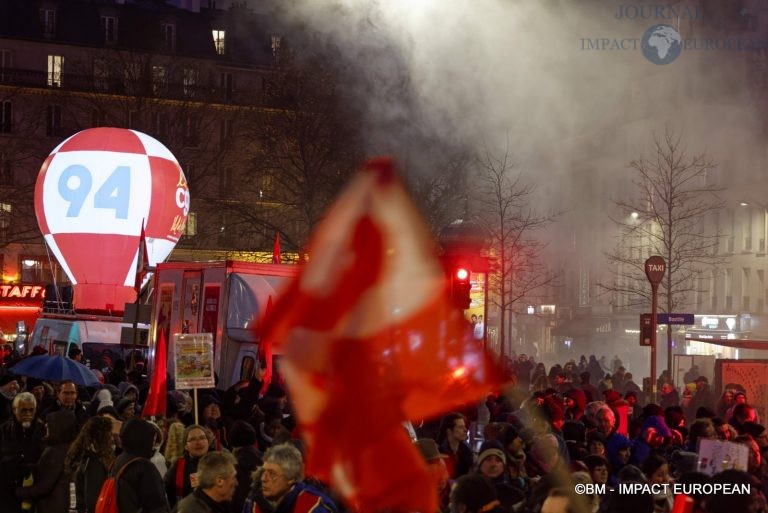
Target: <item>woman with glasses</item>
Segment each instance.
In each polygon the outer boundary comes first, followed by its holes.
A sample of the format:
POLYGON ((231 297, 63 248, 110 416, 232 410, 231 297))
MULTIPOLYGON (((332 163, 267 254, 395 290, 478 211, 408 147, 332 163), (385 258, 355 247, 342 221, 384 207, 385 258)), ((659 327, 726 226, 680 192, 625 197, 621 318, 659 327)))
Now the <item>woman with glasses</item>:
POLYGON ((252 489, 244 505, 243 513, 266 513, 270 512, 291 513, 336 513, 337 509, 333 501, 317 489, 305 483, 302 468, 303 464, 301 453, 292 444, 286 443, 270 447, 264 455, 263 466, 254 472, 253 477, 252 489))
POLYGON ((169 503, 172 507, 184 497, 190 494, 197 485, 197 467, 200 459, 209 452, 211 442, 204 427, 196 424, 186 427, 184 434, 184 454, 174 462, 165 474, 164 479, 166 491, 169 503))

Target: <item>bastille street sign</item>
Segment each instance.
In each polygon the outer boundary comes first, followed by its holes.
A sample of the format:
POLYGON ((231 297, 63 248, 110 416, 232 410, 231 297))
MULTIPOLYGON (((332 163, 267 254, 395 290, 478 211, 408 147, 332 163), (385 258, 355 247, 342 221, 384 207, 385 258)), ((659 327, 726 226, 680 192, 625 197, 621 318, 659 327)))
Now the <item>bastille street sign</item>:
POLYGON ((674 313, 670 314, 664 313, 658 313, 657 316, 657 324, 676 325, 694 325, 694 314, 690 313, 674 313))

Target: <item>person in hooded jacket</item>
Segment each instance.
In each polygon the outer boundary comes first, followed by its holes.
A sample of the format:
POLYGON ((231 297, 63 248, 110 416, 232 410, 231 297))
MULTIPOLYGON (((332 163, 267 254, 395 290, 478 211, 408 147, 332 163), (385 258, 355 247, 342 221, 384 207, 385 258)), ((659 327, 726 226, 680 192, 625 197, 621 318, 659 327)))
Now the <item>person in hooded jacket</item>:
POLYGON ((255 447, 256 439, 256 431, 248 422, 241 420, 237 420, 232 426, 230 433, 230 438, 233 449, 233 454, 236 459, 236 467, 238 484, 232 499, 232 511, 237 512, 241 512, 251 486, 251 476, 258 466, 262 466, 262 455, 259 450, 255 447))
POLYGON ((37 511, 48 513, 66 513, 69 505, 69 480, 64 471, 64 463, 69 446, 76 438, 78 429, 76 416, 70 411, 62 410, 46 415, 46 426, 47 434, 44 440, 46 447, 43 451, 33 472, 33 485, 26 487, 17 487, 16 496, 21 499, 36 502, 37 511))
POLYGON ((120 439, 123 451, 117 459, 111 470, 109 475, 116 475, 122 468, 123 472, 117 483, 118 510, 122 513, 168 513, 170 509, 164 490, 163 480, 154 464, 150 460, 154 452, 155 430, 148 421, 134 417, 125 422, 121 428, 120 439))

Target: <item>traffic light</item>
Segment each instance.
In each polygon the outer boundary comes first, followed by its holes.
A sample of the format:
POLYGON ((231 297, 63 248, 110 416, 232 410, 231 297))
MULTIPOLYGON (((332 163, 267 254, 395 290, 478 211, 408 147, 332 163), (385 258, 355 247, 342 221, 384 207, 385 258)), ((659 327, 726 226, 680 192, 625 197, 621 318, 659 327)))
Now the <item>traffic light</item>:
POLYGON ((653 331, 652 320, 652 314, 640 314, 640 346, 651 346, 652 344, 653 331))
POLYGON ((451 300, 453 305, 458 308, 464 310, 469 308, 471 300, 470 295, 471 289, 470 274, 471 274, 468 268, 462 266, 454 267, 451 277, 451 300))

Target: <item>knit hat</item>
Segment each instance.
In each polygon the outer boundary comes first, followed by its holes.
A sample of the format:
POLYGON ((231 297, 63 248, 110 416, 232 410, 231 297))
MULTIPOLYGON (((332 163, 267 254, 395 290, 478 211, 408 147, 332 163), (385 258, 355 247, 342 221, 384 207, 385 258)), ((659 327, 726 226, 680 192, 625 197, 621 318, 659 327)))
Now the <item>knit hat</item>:
POLYGON ((501 443, 497 440, 487 440, 481 445, 477 462, 478 462, 478 465, 482 464, 483 460, 490 456, 496 456, 506 465, 506 457, 505 452, 501 443))
POLYGON ((229 438, 230 442, 233 447, 244 447, 253 446, 256 441, 256 432, 253 426, 247 422, 239 419, 238 421, 234 422, 229 433, 229 438))
POLYGON ((18 377, 13 374, 7 373, 1 376, 0 377, 0 387, 4 386, 13 381, 18 380, 18 377))

